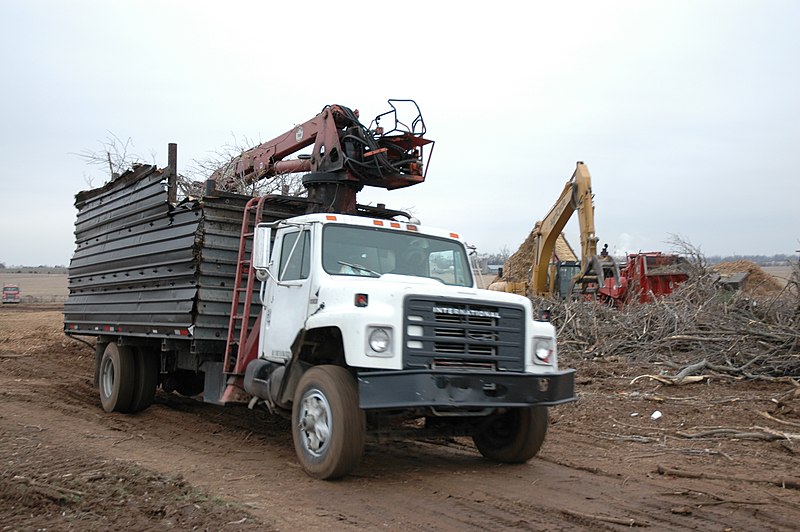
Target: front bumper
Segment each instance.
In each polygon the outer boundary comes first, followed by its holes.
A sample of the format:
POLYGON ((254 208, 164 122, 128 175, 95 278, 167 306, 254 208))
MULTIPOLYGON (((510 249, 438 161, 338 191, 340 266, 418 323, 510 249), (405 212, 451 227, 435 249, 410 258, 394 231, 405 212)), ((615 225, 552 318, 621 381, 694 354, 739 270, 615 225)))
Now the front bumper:
POLYGON ((427 407, 467 408, 549 406, 570 402, 576 399, 574 392, 574 369, 554 373, 542 374, 492 372, 463 372, 436 370, 413 370, 366 372, 358 372, 359 404, 361 409, 389 409, 427 407))

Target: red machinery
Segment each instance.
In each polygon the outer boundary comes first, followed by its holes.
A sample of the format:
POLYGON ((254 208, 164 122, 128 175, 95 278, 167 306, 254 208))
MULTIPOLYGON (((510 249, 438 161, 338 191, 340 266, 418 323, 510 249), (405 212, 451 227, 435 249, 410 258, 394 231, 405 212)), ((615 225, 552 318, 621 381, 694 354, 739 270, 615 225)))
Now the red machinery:
POLYGON ((688 264, 685 258, 671 254, 664 254, 660 252, 648 252, 644 253, 629 254, 626 259, 626 264, 622 272, 622 276, 627 279, 628 300, 636 299, 642 303, 652 301, 656 298, 665 296, 673 292, 678 285, 688 279, 688 264))
POLYGON ((597 291, 598 297, 619 306, 635 300, 641 303, 652 302, 654 299, 668 295, 674 291, 678 285, 688 279, 688 264, 685 258, 675 255, 658 252, 627 254, 625 262, 619 269, 619 282, 612 276, 601 277, 600 286, 597 291))

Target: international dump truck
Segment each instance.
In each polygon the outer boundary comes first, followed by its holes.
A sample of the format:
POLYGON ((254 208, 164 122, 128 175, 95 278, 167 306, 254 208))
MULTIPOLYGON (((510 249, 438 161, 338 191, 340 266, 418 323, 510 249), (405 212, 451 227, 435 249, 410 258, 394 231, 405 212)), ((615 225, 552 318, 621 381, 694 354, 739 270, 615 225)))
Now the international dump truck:
POLYGON ((364 185, 395 189, 425 180, 424 150, 432 147, 420 114, 405 127, 397 118, 396 101, 390 101, 393 110, 376 118, 368 129, 359 122, 357 112, 342 106, 327 106, 312 119, 247 152, 207 181, 202 197, 177 198, 177 152, 172 144, 167 168, 139 165, 99 188, 77 193, 76 248, 69 269, 69 295, 64 312, 65 333, 96 338, 94 379, 104 411, 135 414, 153 403, 157 388, 219 404, 242 403, 290 418, 297 459, 309 476, 332 480, 356 468, 368 437, 469 436, 486 459, 511 463, 527 461, 538 452, 547 431, 547 407, 574 400, 574 371, 559 369, 554 326, 537 318, 527 297, 479 289, 470 267, 468 249, 459 233, 426 226, 402 211, 357 204, 355 195, 364 185), (254 197, 219 190, 234 182, 252 183, 286 171, 303 173, 308 197, 277 195, 254 197), (312 147, 310 155, 284 159, 305 147, 312 147), (395 123, 388 133, 380 124, 381 118, 395 123))

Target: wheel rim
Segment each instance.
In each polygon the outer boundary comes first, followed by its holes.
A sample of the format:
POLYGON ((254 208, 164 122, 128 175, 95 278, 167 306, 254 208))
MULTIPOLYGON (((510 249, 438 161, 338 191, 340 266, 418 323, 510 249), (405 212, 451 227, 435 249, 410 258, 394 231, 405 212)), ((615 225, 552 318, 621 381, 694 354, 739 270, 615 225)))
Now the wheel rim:
POLYGON ((319 390, 313 389, 304 394, 301 403, 298 429, 300 434, 304 449, 309 453, 315 456, 324 455, 330 440, 332 414, 330 406, 325 396, 319 390))
POLYGON ((100 384, 101 384, 103 393, 106 398, 112 396, 115 377, 114 366, 113 362, 108 358, 103 361, 101 371, 100 384))
POLYGON ((503 414, 492 421, 485 434, 486 437, 492 444, 500 446, 508 444, 513 438, 516 433, 519 422, 518 416, 512 411, 503 414))

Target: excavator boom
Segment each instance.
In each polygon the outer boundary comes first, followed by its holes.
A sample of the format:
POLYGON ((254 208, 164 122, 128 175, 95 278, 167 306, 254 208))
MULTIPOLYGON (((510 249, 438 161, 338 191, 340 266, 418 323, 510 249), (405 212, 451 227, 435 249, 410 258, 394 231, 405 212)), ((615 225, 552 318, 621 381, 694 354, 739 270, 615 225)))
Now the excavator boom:
POLYGON ((591 176, 585 164, 579 160, 572 176, 565 186, 557 201, 542 220, 536 223, 535 229, 534 260, 531 275, 531 284, 536 295, 544 295, 550 292, 547 281, 550 264, 558 237, 575 211, 579 211, 579 221, 581 236, 581 271, 585 271, 596 252, 598 240, 595 233, 594 218, 594 207, 592 201, 591 176))

